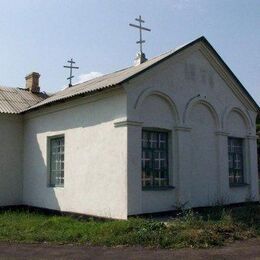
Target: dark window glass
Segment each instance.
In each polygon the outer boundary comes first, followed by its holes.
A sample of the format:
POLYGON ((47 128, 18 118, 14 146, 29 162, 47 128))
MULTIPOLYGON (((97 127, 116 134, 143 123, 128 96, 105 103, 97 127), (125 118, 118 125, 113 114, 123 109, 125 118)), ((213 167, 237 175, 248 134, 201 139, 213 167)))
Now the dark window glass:
POLYGON ((230 185, 235 184, 240 184, 244 183, 243 164, 243 140, 240 138, 228 138, 228 148, 229 168, 229 181, 230 185))
POLYGON ((53 186, 64 186, 64 137, 59 137, 57 138, 51 138, 50 141, 50 185, 53 186))
POLYGON ((162 132, 143 130, 142 133, 142 188, 152 188, 168 186, 169 185, 168 168, 168 132, 162 132))

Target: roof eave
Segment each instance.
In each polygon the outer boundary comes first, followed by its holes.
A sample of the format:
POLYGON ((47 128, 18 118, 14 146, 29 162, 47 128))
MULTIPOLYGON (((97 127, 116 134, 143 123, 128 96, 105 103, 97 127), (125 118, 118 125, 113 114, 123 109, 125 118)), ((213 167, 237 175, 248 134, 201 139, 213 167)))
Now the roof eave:
POLYGON ((121 84, 123 84, 129 81, 134 78, 138 77, 141 74, 152 68, 165 61, 176 55, 190 47, 200 42, 204 43, 206 47, 210 50, 220 63, 227 71, 230 75, 231 77, 241 89, 242 91, 255 108, 258 113, 260 113, 260 108, 256 102, 246 89, 231 70, 220 56, 213 47, 207 40, 204 36, 201 36, 193 41, 178 49, 177 50, 158 61, 145 68, 126 78, 112 85, 104 87, 100 89, 93 90, 82 93, 76 94, 73 96, 66 97, 59 100, 55 100, 45 104, 27 109, 21 113, 25 113, 37 109, 58 103, 61 103, 69 99, 76 98, 82 96, 91 95, 104 90, 112 88, 121 84))
POLYGON ((103 92, 107 90, 115 89, 123 86, 120 84, 113 84, 115 85, 110 85, 110 86, 94 90, 87 92, 86 92, 72 96, 68 97, 58 100, 48 103, 44 104, 40 106, 34 107, 29 108, 21 112, 20 113, 20 114, 24 114, 30 112, 39 110, 42 108, 44 108, 58 104, 60 104, 66 102, 69 98, 69 100, 73 100, 77 99, 81 97, 84 97, 94 95, 98 93, 103 92))

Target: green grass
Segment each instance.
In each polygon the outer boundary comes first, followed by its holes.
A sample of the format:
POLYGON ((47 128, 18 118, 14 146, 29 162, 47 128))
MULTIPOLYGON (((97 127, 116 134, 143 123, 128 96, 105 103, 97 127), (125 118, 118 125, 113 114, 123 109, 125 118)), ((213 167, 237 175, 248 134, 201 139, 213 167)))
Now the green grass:
POLYGON ((226 210, 222 207, 215 207, 209 210, 206 210, 199 214, 192 211, 185 211, 176 218, 166 223, 166 224, 156 220, 140 218, 131 218, 127 221, 122 221, 108 220, 104 221, 91 219, 82 219, 65 216, 47 215, 37 212, 33 213, 25 210, 9 210, 0 212, 0 241, 19 242, 33 243, 38 242, 63 243, 67 243, 108 246, 113 246, 124 245, 128 246, 139 245, 143 246, 167 248, 196 247, 204 248, 223 245, 228 242, 260 236, 260 205, 250 205, 243 207, 226 210))

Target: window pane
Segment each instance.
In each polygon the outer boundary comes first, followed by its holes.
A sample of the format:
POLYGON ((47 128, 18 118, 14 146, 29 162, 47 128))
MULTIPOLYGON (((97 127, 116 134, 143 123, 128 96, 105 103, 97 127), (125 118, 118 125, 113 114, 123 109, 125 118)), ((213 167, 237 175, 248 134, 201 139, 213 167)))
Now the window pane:
POLYGON ((232 170, 231 172, 230 170, 229 175, 229 181, 230 183, 234 183, 234 176, 235 176, 232 170))
POLYGON ((166 153, 165 151, 155 151, 154 154, 154 167, 156 170, 165 169, 167 166, 167 162, 166 164, 167 160, 166 153))
POLYGON ((61 138, 54 138, 50 140, 50 178, 51 186, 63 186, 64 184, 64 137, 59 137, 61 138))
POLYGON ((236 153, 235 156, 234 168, 238 170, 242 169, 242 156, 241 155, 236 153))
POLYGON ((152 167, 152 151, 147 150, 143 150, 142 155, 142 169, 151 169, 152 167))
POLYGON ((168 134, 164 132, 150 131, 142 131, 142 187, 159 187, 168 185, 168 143, 167 145, 168 139, 168 134))
POLYGON ((142 173, 142 186, 145 187, 143 186, 147 187, 151 187, 153 183, 152 177, 152 173, 149 171, 147 171, 143 170, 142 173))
POLYGON ((143 132, 142 135, 142 147, 144 148, 148 148, 149 146, 149 136, 148 132, 143 132))
POLYGON ((233 167, 233 155, 229 153, 229 168, 232 169, 233 167))
POLYGON ((231 150, 231 139, 228 139, 228 151, 230 154, 231 150))
POLYGON ((166 133, 159 133, 159 148, 162 149, 166 149, 167 145, 167 137, 166 133))
POLYGON ((150 144, 150 148, 157 148, 158 144, 158 133, 154 132, 150 132, 150 138, 149 140, 150 144))
POLYGON ((167 176, 165 171, 155 171, 154 174, 154 186, 164 186, 168 184, 167 182, 168 180, 167 176))
POLYGON ((228 141, 229 170, 229 183, 232 184, 244 183, 243 170, 243 140, 239 138, 229 138, 228 141))
POLYGON ((243 182, 242 175, 241 171, 237 170, 236 173, 235 178, 235 182, 238 183, 242 183, 243 182))

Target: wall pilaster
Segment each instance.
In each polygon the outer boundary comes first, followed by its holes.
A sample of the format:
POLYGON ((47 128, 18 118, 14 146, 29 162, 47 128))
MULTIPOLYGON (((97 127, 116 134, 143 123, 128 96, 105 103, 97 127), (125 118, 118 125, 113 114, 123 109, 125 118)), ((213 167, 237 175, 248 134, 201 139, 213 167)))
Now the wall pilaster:
POLYGON ((183 207, 188 208, 191 206, 191 184, 192 186, 191 179, 192 170, 191 167, 192 163, 192 159, 191 138, 191 128, 187 127, 177 127, 176 126, 175 131, 177 135, 177 149, 178 153, 177 178, 176 187, 178 200, 177 198, 178 204, 183 207))

